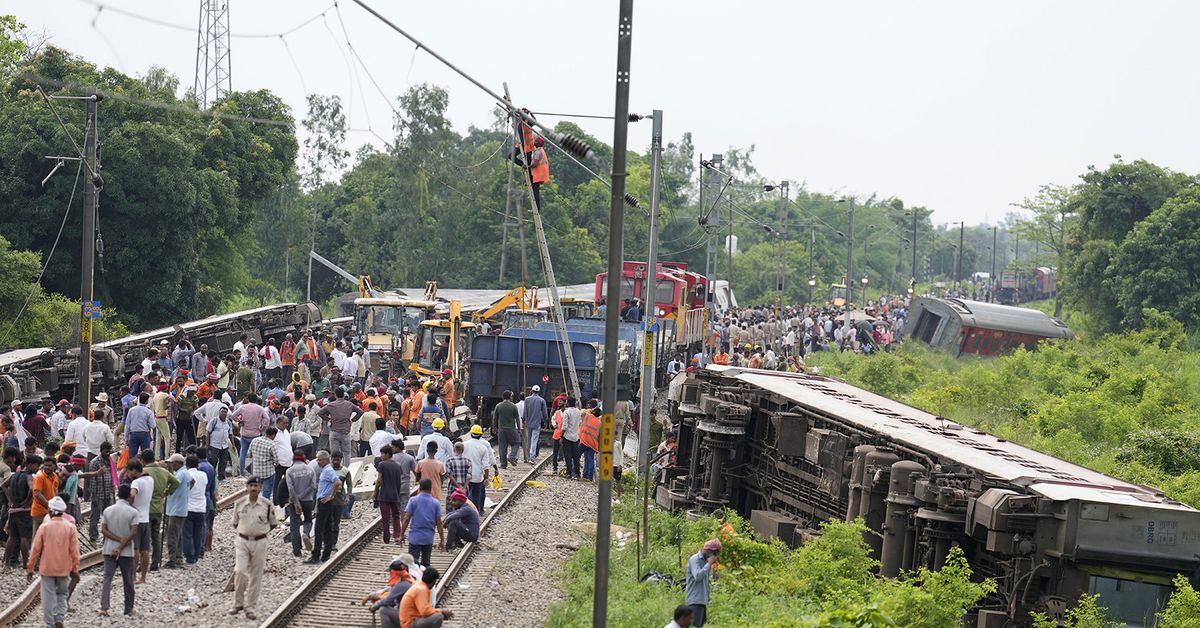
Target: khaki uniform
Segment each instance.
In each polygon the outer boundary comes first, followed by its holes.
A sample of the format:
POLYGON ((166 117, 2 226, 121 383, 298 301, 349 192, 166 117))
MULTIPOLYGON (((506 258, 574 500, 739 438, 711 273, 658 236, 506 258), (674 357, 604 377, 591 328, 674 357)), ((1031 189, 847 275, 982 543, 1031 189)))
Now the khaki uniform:
POLYGON ((235 607, 243 607, 249 609, 257 602, 260 592, 267 554, 269 550, 267 535, 278 523, 274 510, 269 499, 260 496, 252 505, 247 497, 235 506, 233 520, 237 533, 235 540, 235 573, 236 577, 235 594, 235 607))

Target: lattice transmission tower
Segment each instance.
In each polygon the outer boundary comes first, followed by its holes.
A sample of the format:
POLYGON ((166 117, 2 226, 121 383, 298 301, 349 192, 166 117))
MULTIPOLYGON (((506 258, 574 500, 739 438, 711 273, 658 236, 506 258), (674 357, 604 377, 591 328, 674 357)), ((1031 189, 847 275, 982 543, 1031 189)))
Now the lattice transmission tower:
POLYGON ((231 90, 230 34, 228 0, 200 0, 200 9, 194 90, 202 108, 206 108, 231 90))

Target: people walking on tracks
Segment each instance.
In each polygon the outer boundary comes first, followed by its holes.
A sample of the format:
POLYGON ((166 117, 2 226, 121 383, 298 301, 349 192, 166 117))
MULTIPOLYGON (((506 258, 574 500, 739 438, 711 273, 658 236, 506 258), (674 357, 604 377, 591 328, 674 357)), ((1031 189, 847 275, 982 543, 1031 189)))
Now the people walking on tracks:
POLYGON ((428 567, 422 575, 421 582, 411 587, 404 595, 401 600, 399 615, 401 628, 440 628, 444 622, 453 618, 452 611, 431 606, 430 601, 432 590, 440 575, 436 568, 428 567))
POLYGON ((521 441, 518 431, 518 425, 520 420, 517 405, 512 401, 513 391, 505 390, 502 394, 502 400, 496 406, 493 411, 498 438, 500 468, 507 468, 508 464, 517 465, 517 454, 521 441))
POLYGON ((318 417, 329 422, 329 446, 331 452, 340 452, 344 459, 352 456, 351 445, 351 426, 354 421, 360 418, 363 413, 362 409, 352 402, 346 399, 346 393, 344 389, 338 388, 334 392, 335 400, 327 404, 318 411, 318 417))
POLYGON ((401 533, 401 521, 409 500, 410 482, 415 466, 414 458, 402 450, 397 453, 391 444, 381 447, 381 461, 376 467, 376 481, 373 489, 372 500, 379 509, 382 522, 383 543, 390 543, 393 532, 399 544, 401 533))
POLYGON ((408 538, 410 551, 419 565, 429 568, 433 545, 435 528, 437 533, 439 549, 445 549, 445 535, 441 503, 431 495, 432 484, 427 478, 420 481, 418 495, 409 500, 402 520, 399 539, 402 545, 411 527, 411 534, 408 538))
MULTIPOLYGON (((246 459, 249 453, 251 443, 265 431, 270 424, 270 417, 268 411, 259 404, 259 398, 254 392, 250 391, 245 394, 243 403, 235 410, 231 416, 232 421, 240 427, 238 472, 239 476, 244 476, 246 459)), ((264 471, 260 469, 254 469, 255 473, 261 477, 264 471)))
POLYGON ((490 444, 482 438, 482 427, 478 425, 473 425, 470 430, 471 437, 464 445, 464 454, 471 464, 471 472, 468 487, 468 494, 471 500, 482 513, 486 495, 485 486, 493 470, 498 474, 494 453, 490 444))
POLYGON ((230 446, 232 438, 233 423, 230 418, 228 407, 213 399, 202 407, 196 412, 207 413, 206 408, 215 403, 220 404, 215 417, 207 420, 204 429, 207 436, 209 460, 216 468, 218 479, 223 481, 226 477, 226 471, 230 461, 230 446))
POLYGON ((440 502, 443 498, 443 485, 446 474, 446 466, 438 457, 441 452, 439 442, 428 442, 425 451, 425 458, 416 463, 415 472, 418 480, 429 479, 432 484, 432 495, 440 502))
POLYGON ((332 467, 330 454, 323 450, 316 453, 317 468, 316 515, 312 554, 306 562, 312 564, 318 564, 328 559, 338 537, 338 504, 334 501, 335 495, 341 488, 341 481, 332 467))
POLYGON ((464 455, 465 445, 461 442, 455 442, 453 446, 453 453, 445 462, 446 475, 448 479, 448 489, 452 492, 457 489, 461 489, 464 493, 468 491, 472 466, 470 460, 464 455))
POLYGON ((423 458, 430 442, 437 443, 437 453, 436 458, 440 461, 445 462, 449 457, 452 450, 452 443, 446 435, 446 422, 439 417, 432 422, 433 431, 421 437, 420 444, 417 450, 419 458, 423 458))
POLYGON ((101 530, 104 540, 102 548, 104 565, 99 614, 104 617, 109 615, 111 587, 116 571, 120 569, 123 588, 124 614, 128 616, 133 613, 135 598, 135 553, 134 542, 139 527, 137 509, 132 505, 133 497, 129 484, 121 484, 116 491, 116 501, 104 509, 101 516, 101 530))
POLYGON ((525 444, 526 462, 533 464, 537 457, 540 449, 540 439, 542 426, 549 421, 548 409, 545 400, 540 395, 540 386, 534 385, 531 389, 531 394, 524 400, 525 404, 523 423, 523 436, 525 444))
POLYGON ((89 540, 94 542, 99 539, 98 524, 104 510, 115 502, 115 490, 118 479, 116 464, 112 457, 113 443, 103 442, 99 448, 99 454, 88 463, 85 471, 79 474, 85 481, 85 489, 91 505, 91 512, 89 518, 89 540))
POLYGON ((61 628, 66 615, 71 579, 79 579, 79 547, 76 527, 63 519, 67 506, 64 500, 55 495, 47 504, 47 521, 38 530, 34 537, 27 565, 28 578, 32 579, 35 565, 41 578, 43 618, 47 626, 61 628))
POLYGON ((287 470, 293 463, 293 454, 291 434, 288 429, 289 421, 286 416, 280 415, 276 421, 276 433, 272 436, 276 449, 276 460, 273 468, 272 493, 272 500, 275 505, 285 508, 288 503, 287 485, 284 476, 287 470))
POLYGON ((381 625, 385 628, 396 628, 400 627, 399 614, 399 605, 404 595, 415 583, 408 566, 403 560, 398 558, 389 565, 389 577, 390 587, 367 596, 361 603, 370 605, 370 612, 380 612, 381 625))
POLYGON ((268 549, 267 534, 278 525, 274 509, 268 500, 260 496, 263 481, 257 476, 250 476, 246 482, 247 496, 234 507, 233 521, 237 536, 234 540, 235 552, 235 596, 234 607, 230 614, 235 615, 244 610, 246 618, 252 620, 256 619, 253 609, 257 602, 261 588, 268 549))
POLYGON ((689 558, 686 567, 685 602, 693 611, 693 626, 700 628, 706 623, 707 613, 707 607, 710 599, 713 568, 722 549, 720 541, 716 539, 711 539, 704 544, 701 550, 689 558))
POLYGON ((580 479, 579 461, 580 431, 582 420, 582 413, 576 406, 578 401, 573 397, 568 397, 566 401, 566 407, 563 411, 563 422, 561 444, 565 462, 566 479, 580 479))
POLYGON ((3 483, 8 501, 7 539, 5 544, 4 563, 6 567, 18 560, 23 564, 28 561, 29 553, 33 537, 31 511, 34 489, 34 479, 42 463, 42 458, 36 454, 26 456, 24 469, 19 468, 7 477, 3 483))
POLYGON ((160 464, 155 464, 154 452, 150 450, 144 450, 139 454, 143 467, 144 475, 152 479, 152 493, 149 514, 149 519, 151 551, 151 558, 150 571, 157 571, 161 565, 162 537, 166 496, 176 492, 180 487, 179 481, 167 467, 160 464))
POLYGON ((138 397, 138 403, 131 407, 125 419, 124 428, 125 441, 130 451, 130 457, 137 456, 141 450, 150 448, 151 434, 155 426, 154 413, 149 409, 150 393, 142 392, 138 397))
POLYGON ((130 459, 126 464, 124 472, 130 481, 133 499, 132 503, 138 512, 138 529, 135 541, 135 548, 138 565, 139 576, 135 583, 140 584, 144 583, 150 566, 151 546, 152 534, 150 529, 151 525, 150 510, 154 492, 154 481, 152 477, 144 474, 143 463, 138 459, 130 459))
POLYGON ((36 538, 37 530, 49 514, 48 504, 50 500, 57 496, 60 479, 57 470, 57 465, 53 457, 49 455, 41 462, 41 470, 33 477, 31 510, 32 528, 32 535, 36 538))
POLYGON ((688 628, 693 626, 694 612, 690 606, 686 605, 680 605, 675 608, 673 621, 667 624, 664 628, 688 628))
POLYGON ((340 452, 333 452, 330 457, 330 465, 340 481, 340 490, 335 493, 334 501, 338 506, 337 514, 338 518, 336 526, 340 526, 340 520, 350 518, 352 513, 352 508, 356 501, 353 491, 354 486, 351 473, 343 464, 344 459, 340 452))
POLYGON ((465 491, 458 489, 451 493, 449 501, 450 505, 449 511, 444 520, 447 537, 445 548, 447 552, 463 546, 467 543, 478 540, 480 521, 479 512, 468 499, 465 491))
POLYGON ((298 450, 293 456, 293 464, 285 473, 285 481, 288 487, 289 507, 292 511, 290 517, 290 539, 294 556, 298 557, 302 556, 301 547, 303 542, 304 549, 311 550, 313 543, 312 539, 313 515, 317 484, 317 473, 307 464, 304 452, 298 450))
MULTIPOLYGON (((199 469, 199 457, 193 453, 186 457, 187 472, 190 476, 191 482, 187 491, 187 520, 184 528, 183 541, 184 556, 188 564, 196 564, 203 552, 207 531, 208 475, 199 469)), ((185 490, 182 485, 177 490, 185 490)))
POLYGON ((179 483, 177 488, 166 497, 165 505, 167 561, 164 566, 169 569, 175 569, 182 568, 184 560, 183 551, 183 531, 188 519, 188 497, 192 479, 185 465, 187 461, 182 454, 176 453, 169 457, 167 461, 176 479, 179 483))
POLYGON ((249 449, 252 472, 263 480, 262 496, 268 499, 271 498, 275 477, 276 462, 278 458, 278 449, 274 439, 277 434, 277 428, 271 426, 251 441, 249 449))

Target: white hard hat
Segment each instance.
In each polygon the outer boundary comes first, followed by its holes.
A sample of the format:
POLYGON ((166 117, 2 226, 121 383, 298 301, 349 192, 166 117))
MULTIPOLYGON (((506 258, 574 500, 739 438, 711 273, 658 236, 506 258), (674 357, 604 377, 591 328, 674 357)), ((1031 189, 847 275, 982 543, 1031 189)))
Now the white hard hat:
POLYGON ((533 385, 530 389, 534 392, 540 392, 540 390, 541 390, 539 385, 533 385))

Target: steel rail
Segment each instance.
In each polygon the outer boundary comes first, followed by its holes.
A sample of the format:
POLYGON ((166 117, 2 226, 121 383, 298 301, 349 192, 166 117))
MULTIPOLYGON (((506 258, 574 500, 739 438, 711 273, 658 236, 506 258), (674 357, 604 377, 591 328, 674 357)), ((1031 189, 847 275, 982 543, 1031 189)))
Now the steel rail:
MULTIPOLYGON (((25 591, 14 599, 0 615, 0 626, 14 626, 24 620, 40 601, 41 583, 36 577, 27 587, 25 591)), ((103 554, 102 549, 95 549, 80 555, 80 572, 99 566, 103 564, 103 554)), ((217 504, 218 512, 231 505, 246 494, 246 489, 242 488, 219 500, 217 504)))

